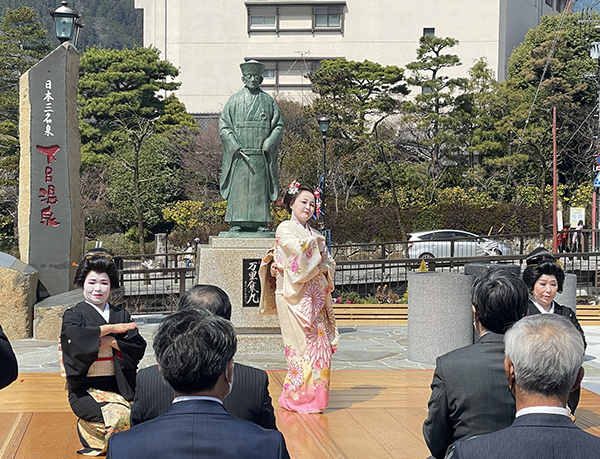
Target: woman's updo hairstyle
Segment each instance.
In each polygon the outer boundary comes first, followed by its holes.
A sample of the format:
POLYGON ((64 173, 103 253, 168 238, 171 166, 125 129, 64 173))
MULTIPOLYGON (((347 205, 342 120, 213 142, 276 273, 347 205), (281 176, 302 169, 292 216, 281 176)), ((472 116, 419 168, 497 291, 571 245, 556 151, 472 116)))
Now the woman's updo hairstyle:
POLYGON ((302 191, 306 191, 310 192, 314 196, 315 189, 309 185, 305 184, 299 184, 294 181, 288 187, 285 195, 283 199, 283 203, 290 214, 291 212, 291 207, 299 195, 302 191))
POLYGON ((83 288, 87 275, 92 271, 99 273, 105 273, 109 276, 111 291, 119 287, 119 279, 118 270, 111 254, 103 248, 97 248, 89 251, 84 258, 78 265, 74 278, 74 283, 78 288, 83 288))
POLYGON ((531 294, 537 281, 542 275, 552 275, 556 277, 558 288, 558 293, 562 293, 565 276, 563 269, 559 266, 557 261, 553 254, 543 247, 539 247, 530 253, 526 260, 526 267, 523 273, 522 277, 531 294))

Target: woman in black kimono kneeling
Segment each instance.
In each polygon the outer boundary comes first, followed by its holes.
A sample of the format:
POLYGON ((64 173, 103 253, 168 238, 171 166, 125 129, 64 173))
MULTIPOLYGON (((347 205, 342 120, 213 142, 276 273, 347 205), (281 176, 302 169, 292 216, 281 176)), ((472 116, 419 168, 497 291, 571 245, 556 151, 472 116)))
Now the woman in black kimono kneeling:
POLYGON ((130 403, 133 399, 137 366, 144 354, 146 343, 127 311, 110 305, 107 301, 111 291, 119 286, 118 270, 112 258, 107 252, 89 253, 79 265, 74 278, 75 285, 82 288, 85 301, 64 312, 60 339, 64 365, 69 391, 69 403, 78 420, 78 433, 84 448, 77 453, 94 456, 105 453, 109 437, 114 433, 129 428, 130 403))

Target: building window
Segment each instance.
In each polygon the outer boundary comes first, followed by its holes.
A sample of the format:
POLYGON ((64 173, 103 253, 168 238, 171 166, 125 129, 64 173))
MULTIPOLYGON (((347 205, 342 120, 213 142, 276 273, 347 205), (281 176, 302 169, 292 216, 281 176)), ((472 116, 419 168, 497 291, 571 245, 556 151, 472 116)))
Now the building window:
POLYGON ((427 86, 422 86, 424 87, 421 87, 422 94, 431 94, 433 92, 431 87, 427 86))
POLYGON ((251 16, 250 21, 251 27, 275 27, 275 16, 251 16))
POLYGON ((314 22, 316 28, 322 27, 326 27, 339 28, 341 25, 341 5, 335 6, 329 6, 315 7, 314 22))
POLYGON ((435 36, 435 28, 423 28, 423 36, 435 36))
POLYGON ((262 86, 266 87, 285 88, 290 88, 311 87, 309 76, 322 67, 320 61, 326 58, 311 58, 311 59, 295 57, 285 58, 272 58, 258 57, 247 57, 246 60, 253 59, 260 61, 266 66, 263 75, 264 80, 262 86))
POLYGON ((343 27, 345 2, 333 3, 326 5, 309 2, 270 3, 266 6, 264 2, 258 3, 246 3, 248 19, 248 33, 310 33, 330 31, 343 32, 343 27))

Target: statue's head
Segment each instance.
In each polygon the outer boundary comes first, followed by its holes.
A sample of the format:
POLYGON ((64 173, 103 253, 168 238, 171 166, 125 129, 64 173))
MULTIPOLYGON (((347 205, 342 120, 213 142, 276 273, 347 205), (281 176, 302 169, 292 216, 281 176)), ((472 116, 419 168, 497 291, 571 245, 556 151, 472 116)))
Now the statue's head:
POLYGON ((255 60, 251 60, 240 64, 240 66, 242 73, 242 80, 246 87, 247 87, 251 90, 255 90, 259 87, 263 80, 263 74, 265 69, 265 65, 255 60))

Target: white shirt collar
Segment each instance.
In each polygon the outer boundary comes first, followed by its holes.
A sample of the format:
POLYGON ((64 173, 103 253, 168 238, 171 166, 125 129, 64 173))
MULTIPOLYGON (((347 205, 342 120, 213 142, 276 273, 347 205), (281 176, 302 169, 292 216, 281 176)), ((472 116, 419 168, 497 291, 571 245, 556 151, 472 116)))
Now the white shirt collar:
POLYGON ((179 396, 174 398, 172 403, 183 402, 188 401, 199 400, 203 400, 214 401, 220 403, 222 406, 223 402, 221 400, 215 397, 205 396, 179 396))
POLYGON ((529 414, 548 414, 563 415, 569 417, 568 410, 562 407, 548 406, 535 406, 531 407, 527 407, 520 410, 516 413, 516 417, 529 414))
POLYGON ((534 299, 532 299, 532 301, 538 310, 543 314, 549 314, 554 313, 554 301, 552 302, 551 307, 549 311, 547 311, 534 299))

